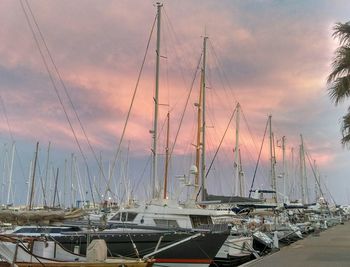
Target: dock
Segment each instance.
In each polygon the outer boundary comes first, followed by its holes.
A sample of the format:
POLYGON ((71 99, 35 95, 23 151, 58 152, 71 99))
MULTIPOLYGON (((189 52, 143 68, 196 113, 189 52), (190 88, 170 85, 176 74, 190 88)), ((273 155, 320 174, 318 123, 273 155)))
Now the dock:
POLYGON ((312 234, 304 239, 282 248, 277 252, 242 265, 245 267, 253 267, 257 266, 262 267, 280 266, 287 267, 296 267, 300 266, 315 267, 326 267, 350 266, 350 222, 346 221, 345 223, 332 227, 318 234, 320 235, 312 234))

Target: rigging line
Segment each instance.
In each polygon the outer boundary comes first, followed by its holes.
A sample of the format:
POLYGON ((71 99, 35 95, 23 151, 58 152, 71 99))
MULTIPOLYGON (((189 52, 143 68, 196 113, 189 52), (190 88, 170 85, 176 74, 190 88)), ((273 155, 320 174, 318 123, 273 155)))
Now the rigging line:
MULTIPOLYGON (((215 64, 214 63, 212 68, 209 68, 209 64, 206 65, 208 65, 207 70, 207 83, 210 83, 209 88, 213 88, 215 90, 210 90, 209 92, 216 95, 220 102, 220 104, 223 108, 223 110, 230 112, 231 110, 231 97, 227 94, 228 89, 226 87, 224 80, 220 71, 222 67, 218 64, 218 60, 213 60, 215 64), (225 94, 224 99, 222 98, 221 94, 218 94, 214 87, 216 79, 212 78, 214 77, 218 78, 218 84, 221 84, 221 89, 222 87, 225 94), (228 102, 224 100, 229 100, 228 102)), ((211 55, 214 54, 214 56, 216 55, 214 49, 212 45, 208 47, 212 49, 209 50, 211 55)), ((208 114, 211 114, 215 119, 215 114, 212 112, 208 114)), ((234 96, 233 99, 236 103, 237 101, 235 97, 234 96)), ((226 83, 229 84, 228 82, 226 79, 226 83)), ((209 57, 208 60, 209 62, 209 57)), ((230 87, 229 85, 227 86, 230 87)), ((210 97, 209 100, 211 99, 210 97)))
POLYGON ((26 21, 30 29, 38 49, 46 70, 49 76, 49 78, 63 110, 72 132, 74 136, 74 138, 77 144, 82 157, 83 157, 85 163, 87 167, 88 172, 88 176, 91 194, 92 200, 95 207, 95 202, 92 189, 91 180, 91 179, 87 162, 87 160, 79 142, 71 121, 69 118, 67 111, 64 106, 63 101, 58 91, 58 89, 55 82, 51 72, 47 63, 44 55, 39 43, 39 41, 36 35, 32 24, 25 8, 22 0, 19 0, 26 19, 26 21))
POLYGON ((111 170, 107 183, 107 187, 104 195, 106 195, 109 190, 111 192, 110 184, 116 163, 118 157, 121 149, 121 145, 124 139, 125 133, 126 133, 126 129, 129 120, 136 95, 143 70, 147 56, 150 44, 151 38, 153 34, 154 29, 157 18, 157 14, 154 19, 153 23, 149 37, 146 47, 146 49, 139 72, 136 84, 134 90, 132 98, 128 111, 126 119, 124 124, 122 133, 113 161, 111 170))
POLYGON ((264 143, 264 142, 266 135, 269 122, 269 120, 267 120, 267 121, 264 133, 262 142, 259 153, 256 166, 255 168, 253 177, 252 182, 250 188, 248 197, 250 198, 251 197, 252 189, 254 185, 255 180, 258 167, 262 151, 264 143))
MULTIPOLYGON (((182 45, 183 43, 182 41, 182 43, 178 40, 177 35, 176 33, 169 17, 167 14, 166 9, 167 8, 163 7, 163 11, 166 24, 165 24, 169 31, 169 36, 171 39, 172 43, 177 44, 181 43, 182 45)), ((184 84, 186 84, 184 70, 181 64, 177 65, 179 66, 181 77, 184 84)), ((175 58, 178 62, 180 58, 178 50, 177 51, 175 44, 173 50, 175 53, 175 58)), ((186 56, 184 60, 186 65, 190 66, 190 65, 187 59, 188 59, 186 56)), ((174 106, 175 106, 179 103, 175 103, 174 106)))
POLYGON ((61 84, 68 99, 77 120, 79 124, 86 139, 88 145, 96 161, 104 179, 106 180, 103 170, 102 166, 100 164, 96 154, 87 135, 85 128, 83 125, 74 105, 72 100, 69 94, 66 86, 64 82, 56 64, 48 47, 44 37, 30 6, 28 0, 25 0, 34 23, 41 39, 44 45, 46 51, 54 68, 54 69, 61 84))
MULTIPOLYGON (((315 178, 320 190, 320 192, 325 199, 325 196, 322 191, 320 183, 316 177, 316 173, 312 165, 310 157, 308 152, 306 151, 305 150, 307 158, 311 167, 313 173, 315 177, 315 178)), ((324 185, 332 200, 335 205, 337 205, 335 200, 334 199, 327 186, 325 182, 324 185)), ((328 203, 327 206, 328 208, 328 203)))
MULTIPOLYGON (((6 108, 5 104, 1 95, 0 93, 0 101, 1 105, 6 121, 9 133, 12 143, 16 143, 15 142, 12 130, 10 125, 6 108)), ((16 154, 18 157, 19 161, 20 169, 25 180, 24 168, 23 167, 22 161, 20 157, 16 146, 15 145, 15 150, 16 154)))
POLYGON ((193 91, 194 83, 196 79, 199 68, 200 62, 201 64, 202 55, 203 54, 201 54, 197 64, 193 78, 188 96, 187 97, 184 109, 181 115, 179 126, 176 133, 173 145, 172 146, 169 155, 169 162, 172 156, 173 152, 173 151, 175 147, 179 133, 181 129, 182 123, 184 119, 185 113, 188 106, 188 104, 192 91, 193 91))
POLYGON ((250 135, 254 145, 254 148, 256 149, 256 153, 258 150, 257 145, 253 137, 253 135, 249 125, 247 119, 245 115, 245 113, 241 107, 241 112, 243 116, 244 122, 246 123, 248 131, 250 135))
POLYGON ((40 162, 39 160, 37 164, 38 168, 38 175, 40 178, 40 186, 42 191, 43 201, 44 206, 47 206, 45 191, 45 189, 43 179, 42 171, 40 166, 40 162))
POLYGON ((236 106, 231 116, 224 133, 221 139, 218 147, 212 159, 205 176, 207 178, 208 175, 211 169, 213 164, 220 149, 224 139, 228 130, 235 113, 236 113, 237 109, 237 106, 236 106))
MULTIPOLYGON (((151 160, 151 158, 153 157, 149 156, 147 161, 145 165, 141 175, 136 184, 134 187, 135 188, 131 190, 131 195, 135 192, 133 191, 137 191, 139 186, 141 182, 142 181, 147 169, 149 164, 150 164, 151 160)), ((147 193, 147 190, 146 191, 147 193)))
POLYGON ((315 179, 318 186, 320 190, 321 195, 324 197, 325 197, 322 191, 321 184, 320 186, 320 182, 317 178, 317 175, 312 163, 311 164, 311 159, 309 154, 306 150, 305 153, 306 155, 310 166, 315 179))
POLYGON ((12 131, 10 126, 9 121, 6 110, 4 102, 2 97, 0 93, 0 101, 2 109, 4 114, 8 129, 10 137, 12 142, 14 142, 14 139, 12 131))
MULTIPOLYGON (((63 80, 56 64, 48 47, 44 37, 30 6, 28 1, 26 0, 25 1, 27 5, 27 6, 37 30, 38 30, 39 35, 48 55, 56 73, 68 99, 70 103, 81 128, 84 135, 87 141, 89 147, 92 152, 94 157, 97 162, 103 177, 106 181, 103 171, 102 167, 100 165, 95 152, 91 145, 91 143, 88 137, 81 121, 78 115, 75 107, 68 92, 67 88, 63 80)), ((101 200, 100 192, 97 192, 98 195, 101 200)), ((88 169, 88 174, 90 173, 88 169)))
MULTIPOLYGON (((222 65, 220 61, 218 56, 217 55, 211 40, 209 38, 209 44, 213 52, 213 54, 217 62, 219 69, 218 73, 220 74, 220 79, 224 78, 228 85, 230 90, 229 91, 232 95, 235 101, 239 102, 237 97, 230 85, 229 81, 225 72, 220 70, 223 70, 222 65)), ((227 91, 225 87, 224 86, 225 92, 227 95, 227 91)))

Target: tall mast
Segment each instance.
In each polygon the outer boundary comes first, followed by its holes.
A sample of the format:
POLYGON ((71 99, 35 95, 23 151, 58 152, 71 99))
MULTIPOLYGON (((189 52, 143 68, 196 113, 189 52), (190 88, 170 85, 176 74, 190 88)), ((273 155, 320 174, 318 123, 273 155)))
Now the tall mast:
POLYGON ((291 177, 289 185, 290 189, 290 193, 293 192, 293 197, 295 198, 296 196, 295 190, 294 189, 297 183, 296 182, 296 172, 294 160, 294 147, 292 147, 291 150, 291 167, 290 169, 291 173, 291 177), (292 190, 293 188, 293 191, 292 190))
POLYGON ((169 155, 169 139, 170 121, 170 115, 168 111, 167 116, 167 133, 166 144, 165 165, 164 182, 164 186, 163 199, 167 199, 167 187, 168 173, 169 155))
POLYGON ((32 159, 30 162, 29 171, 28 180, 26 181, 29 181, 25 183, 27 183, 27 191, 26 206, 29 207, 30 191, 30 182, 32 177, 33 161, 32 159))
POLYGON ((241 155, 241 151, 239 148, 239 170, 238 175, 239 173, 240 190, 240 196, 242 197, 246 196, 244 194, 245 190, 244 175, 242 168, 242 164, 241 159, 242 159, 241 155))
POLYGON ((240 168, 239 149, 239 121, 240 105, 241 104, 237 103, 236 110, 236 135, 235 154, 235 165, 234 163, 235 171, 236 183, 232 183, 236 185, 235 186, 234 191, 236 196, 237 195, 242 196, 243 192, 242 191, 242 187, 240 173, 240 168))
POLYGON ((202 117, 202 86, 203 78, 201 73, 200 83, 199 101, 196 105, 198 110, 197 117, 197 134, 196 153, 196 161, 195 165, 197 169, 196 173, 195 174, 195 178, 194 182, 195 188, 195 196, 198 192, 199 181, 200 167, 200 161, 201 153, 200 155, 201 149, 201 135, 202 121, 201 123, 202 117))
POLYGON ((286 169, 285 152, 285 139, 286 139, 284 135, 282 138, 282 153, 283 169, 282 173, 283 185, 283 202, 286 202, 286 197, 287 199, 286 192, 286 169))
POLYGON ((157 31, 156 54, 156 72, 155 83, 154 106, 154 124, 152 133, 153 137, 153 141, 152 152, 153 156, 152 163, 152 198, 156 198, 157 190, 156 191, 157 175, 157 150, 158 120, 158 112, 159 84, 159 78, 160 56, 160 38, 161 28, 160 30, 161 24, 161 10, 162 4, 158 2, 157 5, 157 31))
POLYGON ((202 77, 202 98, 203 102, 202 109, 202 144, 201 165, 201 178, 202 196, 202 200, 203 202, 206 198, 206 167, 206 160, 205 156, 206 150, 206 142, 205 138, 206 124, 206 116, 205 112, 206 104, 206 73, 206 45, 208 37, 204 36, 203 41, 203 52, 202 69, 202 73, 201 71, 202 77))
POLYGON ((304 197, 303 198, 304 204, 309 202, 309 194, 307 177, 306 172, 306 166, 305 153, 305 149, 302 135, 300 135, 301 139, 301 156, 302 156, 301 160, 302 160, 301 164, 303 168, 302 169, 302 174, 303 192, 304 197))
POLYGON ((301 196, 303 204, 306 204, 305 193, 304 185, 305 183, 305 178, 304 174, 305 164, 304 151, 303 138, 301 134, 300 136, 301 140, 300 151, 300 176, 301 192, 301 196))
POLYGON ((318 176, 319 176, 316 163, 316 160, 314 160, 313 165, 314 165, 314 169, 315 183, 315 202, 317 202, 319 197, 319 188, 318 184, 319 184, 318 176))
POLYGON ((13 171, 14 158, 15 152, 15 143, 13 142, 12 144, 11 163, 9 176, 8 193, 7 200, 7 204, 11 204, 10 203, 11 192, 13 191, 12 187, 13 171))
MULTIPOLYGON (((272 130, 272 117, 273 116, 269 115, 269 126, 270 144, 270 162, 271 166, 270 168, 271 184, 271 188, 276 192, 276 180, 275 169, 275 165, 274 146, 274 138, 272 130)), ((274 193, 273 198, 277 203, 277 200, 276 193, 274 193)))
POLYGON ((63 208, 66 208, 66 199, 67 199, 66 195, 66 191, 67 175, 67 159, 65 159, 64 166, 64 175, 63 190, 63 199, 64 197, 63 201, 62 206, 63 204, 63 208))
POLYGON ((37 142, 36 147, 35 157, 34 159, 33 170, 31 183, 31 187, 29 203, 29 210, 32 210, 33 206, 34 189, 35 183, 35 178, 36 170, 37 160, 38 154, 39 142, 37 142))
POLYGON ((55 180, 54 191, 53 202, 52 207, 55 208, 56 200, 56 195, 58 195, 57 188, 58 182, 59 168, 57 168, 55 180))
POLYGON ((47 206, 46 195, 47 186, 48 182, 48 174, 49 164, 50 152, 51 142, 49 142, 47 152, 46 162, 45 173, 45 180, 43 194, 44 201, 44 205, 47 206))

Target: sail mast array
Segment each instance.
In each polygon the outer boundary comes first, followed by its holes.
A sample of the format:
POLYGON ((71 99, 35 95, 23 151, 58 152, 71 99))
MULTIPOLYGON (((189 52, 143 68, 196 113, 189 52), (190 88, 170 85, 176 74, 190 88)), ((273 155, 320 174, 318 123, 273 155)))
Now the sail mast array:
MULTIPOLYGON (((151 190, 152 198, 159 198, 163 192, 163 198, 167 200, 168 172, 168 166, 173 149, 169 152, 169 113, 168 116, 168 125, 166 145, 166 162, 164 177, 164 188, 160 188, 160 179, 159 155, 160 151, 158 142, 159 130, 158 124, 159 114, 159 105, 161 45, 161 22, 163 3, 156 3, 157 10, 156 21, 157 27, 155 77, 155 85, 153 98, 154 104, 154 117, 153 126, 150 132, 152 136, 151 190)), ((211 167, 207 168, 206 147, 206 130, 207 125, 206 110, 206 83, 207 45, 208 37, 204 35, 203 39, 201 75, 200 82, 200 91, 198 107, 198 128, 196 150, 196 168, 194 184, 196 192, 199 194, 197 190, 201 190, 201 200, 205 202, 207 195, 207 171, 211 167)), ((244 118, 244 113, 240 114, 240 106, 238 102, 237 106, 236 125, 236 135, 234 157, 234 171, 235 181, 232 183, 234 194, 238 196, 244 196, 244 183, 242 173, 240 150, 239 144, 240 140, 239 132, 240 128, 240 115, 244 118)), ((278 184, 276 180, 276 170, 279 166, 276 163, 276 157, 274 133, 272 131, 272 122, 271 115, 269 117, 271 169, 270 172, 270 186, 276 193, 278 184)), ((308 203, 309 197, 303 141, 301 135, 300 158, 301 195, 304 203, 308 203)), ((49 201, 48 190, 48 176, 50 153, 50 144, 49 142, 46 164, 45 173, 43 177, 45 182, 41 181, 43 200, 43 205, 46 206, 49 201)), ((30 210, 33 206, 35 193, 35 171, 38 175, 37 165, 38 143, 37 150, 32 168, 32 173, 30 191, 27 204, 30 210)), ((77 143, 79 150, 87 168, 87 176, 90 188, 91 199, 93 197, 93 193, 87 159, 83 152, 66 111, 64 110, 65 114, 77 143)), ((286 182, 287 176, 287 170, 284 137, 282 138, 283 160, 283 194, 285 199, 288 185, 286 182)), ((12 182, 12 175, 15 146, 13 146, 11 167, 10 172, 10 180, 7 194, 7 204, 10 204, 10 197, 13 193, 12 182)), ((60 196, 57 190, 58 176, 58 168, 55 183, 55 187, 52 204, 55 205, 60 196)), ((106 183, 106 192, 111 193, 109 185, 112 179, 115 162, 113 164, 106 183)), ((102 167, 102 159, 98 163, 100 174, 100 180, 105 179, 102 167)), ((71 181, 71 199, 75 201, 73 182, 71 181)), ((74 160, 76 170, 75 176, 71 175, 71 180, 75 178, 78 180, 76 158, 74 160)), ((64 181, 64 185, 66 183, 66 164, 65 162, 64 181)), ((54 80, 53 86, 60 100, 54 80)), ((315 197, 320 194, 315 188, 315 197)), ((81 198, 88 197, 81 192, 81 198)), ((47 49, 44 39, 42 40, 45 49, 47 49)), ((46 59, 43 57, 44 64, 47 65, 46 59)), ((274 199, 277 200, 277 196, 274 192, 274 199)), ((39 29, 39 37, 43 38, 39 29)), ((65 185, 63 195, 66 196, 65 185)), ((55 70, 60 79, 61 78, 57 70, 55 70)), ((125 137, 123 132, 121 140, 125 137)), ((119 147, 117 153, 116 160, 119 153, 119 147)), ((51 79, 52 74, 48 71, 51 79)), ((81 190, 82 186, 79 186, 79 190, 81 190)), ((52 59, 49 53, 50 61, 52 59)), ((256 169, 253 178, 255 178, 256 169)), ((41 44, 37 44, 39 48, 41 44)), ((107 193, 103 195, 106 197, 107 193)))

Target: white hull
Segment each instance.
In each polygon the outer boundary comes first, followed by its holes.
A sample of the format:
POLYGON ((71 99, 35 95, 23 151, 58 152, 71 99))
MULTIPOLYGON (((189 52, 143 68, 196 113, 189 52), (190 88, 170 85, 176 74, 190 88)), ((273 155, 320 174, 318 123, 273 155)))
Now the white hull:
POLYGON ((253 242, 253 238, 251 237, 243 237, 229 236, 223 245, 220 249, 216 256, 218 258, 227 258, 228 256, 233 257, 238 257, 249 256, 252 252, 253 242))

